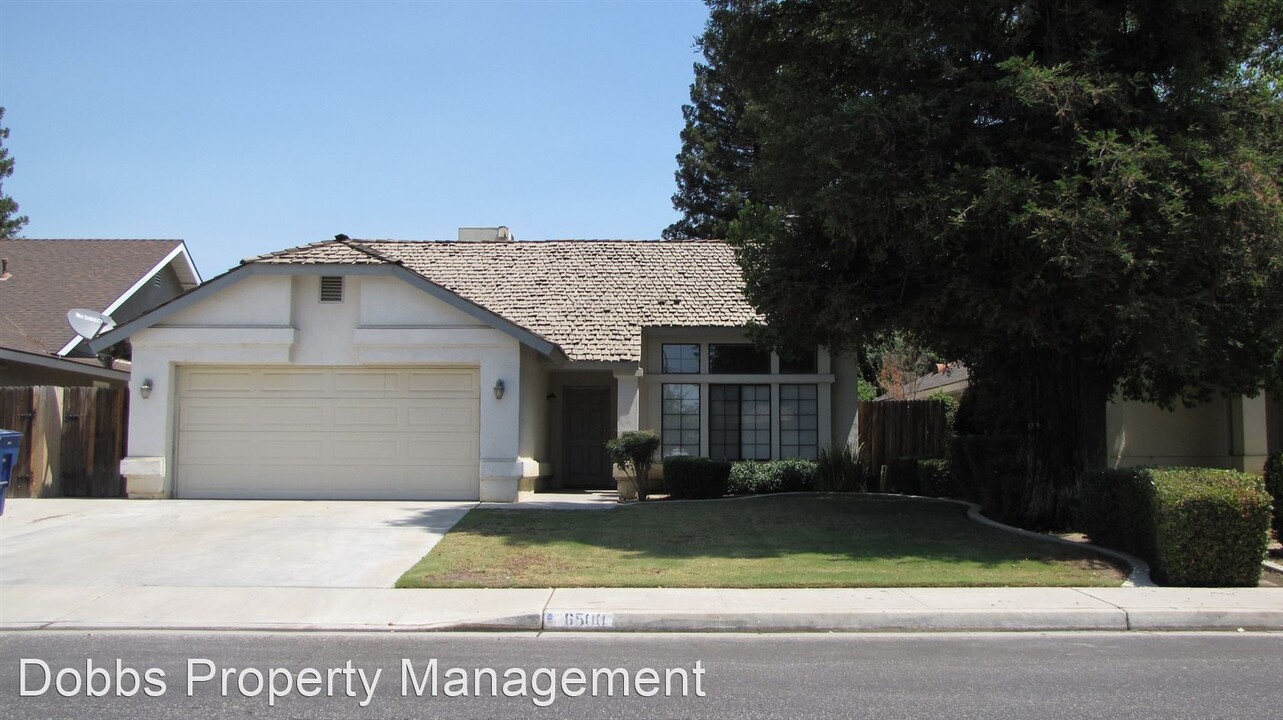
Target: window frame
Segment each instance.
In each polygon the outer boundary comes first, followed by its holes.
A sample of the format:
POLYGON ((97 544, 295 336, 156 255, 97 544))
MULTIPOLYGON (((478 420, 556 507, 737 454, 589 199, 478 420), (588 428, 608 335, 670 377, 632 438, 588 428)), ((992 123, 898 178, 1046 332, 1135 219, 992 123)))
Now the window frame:
POLYGON ((819 401, 820 389, 818 383, 780 383, 779 388, 779 406, 780 430, 779 453, 781 459, 799 458, 809 460, 817 459, 820 445, 819 428, 819 401), (813 442, 802 442, 807 433, 814 437, 813 442), (802 412, 806 402, 811 404, 811 412, 802 412), (794 406, 792 410, 786 414, 786 408, 790 405, 794 406), (803 397, 808 390, 811 397, 803 397), (794 397, 785 397, 790 393, 794 397))
MULTIPOLYGON (((661 343, 661 353, 660 357, 661 365, 661 372, 665 374, 700 374, 701 370, 701 343, 661 343), (694 348, 694 362, 695 368, 692 370, 674 369, 670 369, 667 351, 669 347, 676 348, 694 348)), ((683 366, 691 359, 683 357, 676 361, 683 366)))
POLYGON ((772 431, 775 411, 770 383, 720 383, 709 385, 709 457, 730 461, 749 460, 768 461, 772 459, 772 431), (745 413, 745 403, 766 404, 766 412, 745 413), (726 404, 734 403, 735 413, 719 412, 717 408, 718 403, 726 404), (718 427, 718 423, 734 418, 733 427, 718 427), (716 396, 733 389, 734 399, 716 396), (744 391, 749 388, 753 389, 754 397, 746 400, 744 391), (754 433, 753 442, 745 443, 745 433, 754 433), (734 438, 734 453, 725 452, 731 447, 730 437, 734 438), (746 420, 751 420, 754 427, 745 427, 746 420), (746 448, 753 448, 753 452, 746 452, 746 448), (761 399, 763 393, 766 399, 761 399))
POLYGON ((702 390, 699 383, 662 383, 660 391, 661 444, 660 449, 660 462, 669 457, 686 455, 696 457, 701 456, 702 421, 702 390), (693 413, 685 412, 670 413, 664 406, 667 400, 689 401, 689 397, 668 398, 668 388, 679 388, 694 388, 695 409, 693 413), (696 434, 694 444, 688 442, 680 436, 692 431, 696 434), (670 431, 679 433, 678 443, 672 443, 668 441, 670 431), (678 427, 674 428, 670 426, 670 418, 677 419, 678 427), (690 420, 693 416, 693 427, 690 427, 690 420), (693 444, 693 452, 687 451, 693 444), (669 451, 676 448, 675 452, 669 451))
POLYGON ((771 375, 771 352, 759 350, 753 343, 708 343, 708 374, 713 375, 771 375), (762 355, 765 362, 764 369, 714 369, 716 349, 721 347, 738 348, 748 348, 762 355))

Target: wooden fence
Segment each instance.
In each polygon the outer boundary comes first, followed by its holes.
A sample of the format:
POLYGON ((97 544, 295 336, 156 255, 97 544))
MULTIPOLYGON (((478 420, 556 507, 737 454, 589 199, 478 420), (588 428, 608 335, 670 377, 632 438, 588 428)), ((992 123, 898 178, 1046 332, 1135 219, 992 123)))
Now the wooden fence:
POLYGON ((888 401, 860 402, 858 410, 858 436, 862 451, 861 457, 866 466, 875 473, 883 466, 896 459, 943 457, 947 450, 947 409, 945 403, 935 400, 913 400, 909 401, 888 401))
POLYGON ((125 451, 128 410, 128 390, 124 388, 60 387, 0 387, 0 428, 20 431, 23 437, 19 458, 11 474, 10 497, 124 497, 124 483, 118 469, 125 451))

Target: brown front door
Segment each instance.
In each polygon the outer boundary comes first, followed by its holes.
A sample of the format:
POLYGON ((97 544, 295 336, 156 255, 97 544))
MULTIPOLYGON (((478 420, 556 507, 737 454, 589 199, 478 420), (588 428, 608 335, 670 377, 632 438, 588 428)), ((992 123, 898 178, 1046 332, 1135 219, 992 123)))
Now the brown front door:
POLYGON ((609 388, 566 388, 564 404, 564 471, 561 486, 576 488, 614 488, 614 482, 610 463, 604 447, 607 440, 613 436, 610 408, 609 388))

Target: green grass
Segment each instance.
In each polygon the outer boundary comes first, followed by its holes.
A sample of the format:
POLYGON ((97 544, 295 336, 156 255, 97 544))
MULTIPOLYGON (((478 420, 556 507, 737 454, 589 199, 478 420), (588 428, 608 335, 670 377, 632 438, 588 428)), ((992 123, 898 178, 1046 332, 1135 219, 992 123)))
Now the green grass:
POLYGON ((962 506, 916 499, 810 495, 683 503, 652 502, 613 511, 472 510, 435 548, 401 577, 397 587, 736 587, 1118 586, 1126 573, 1093 554, 1017 536, 969 521, 962 506))

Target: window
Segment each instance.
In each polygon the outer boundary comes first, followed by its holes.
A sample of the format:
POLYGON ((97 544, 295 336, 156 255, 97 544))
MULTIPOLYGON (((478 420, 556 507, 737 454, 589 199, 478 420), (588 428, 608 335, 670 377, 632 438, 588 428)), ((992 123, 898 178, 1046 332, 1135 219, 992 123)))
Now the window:
POLYGON ((816 459, 818 451, 818 386, 813 384, 780 384, 780 453, 782 458, 800 458, 810 460, 816 459))
POLYGON ((344 288, 344 278, 341 276, 322 276, 320 279, 320 302, 327 303, 339 303, 343 302, 344 288))
POLYGON ((661 389, 662 395, 662 458, 678 455, 700 456, 700 386, 696 384, 663 384, 661 389))
POLYGON ((813 349, 808 352, 804 351, 796 354, 781 354, 779 369, 781 374, 814 374, 818 372, 818 363, 817 352, 813 349))
POLYGON ((770 352, 761 351, 752 344, 709 344, 709 372, 716 374, 765 374, 770 373, 770 352))
POLYGON ((662 373, 692 374, 700 372, 700 344, 662 344, 662 373))
POLYGON ((771 456, 771 406, 769 385, 711 385, 710 390, 710 454, 713 458, 729 460, 769 460, 771 456))

